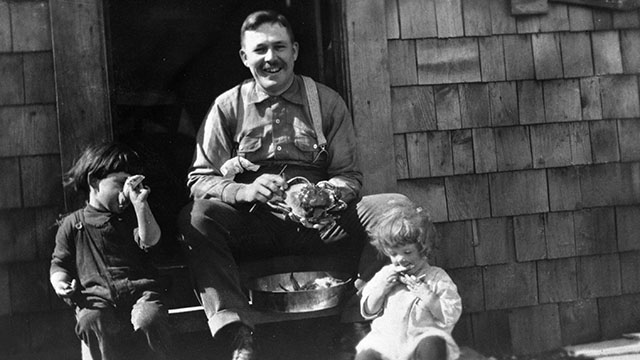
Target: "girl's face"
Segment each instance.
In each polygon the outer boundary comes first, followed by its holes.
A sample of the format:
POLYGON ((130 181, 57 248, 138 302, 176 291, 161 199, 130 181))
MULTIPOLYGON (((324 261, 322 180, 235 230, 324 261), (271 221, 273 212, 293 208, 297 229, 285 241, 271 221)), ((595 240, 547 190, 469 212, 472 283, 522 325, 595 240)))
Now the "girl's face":
POLYGON ((419 248, 416 244, 410 244, 389 248, 385 251, 391 262, 395 267, 399 268, 399 267, 407 269, 405 273, 413 274, 417 272, 426 265, 428 265, 427 258, 420 253, 419 248))
POLYGON ((99 180, 90 186, 89 204, 95 208, 101 210, 116 213, 121 213, 129 203, 127 198, 122 195, 122 193, 125 181, 130 175, 124 172, 109 173, 105 178, 99 180))

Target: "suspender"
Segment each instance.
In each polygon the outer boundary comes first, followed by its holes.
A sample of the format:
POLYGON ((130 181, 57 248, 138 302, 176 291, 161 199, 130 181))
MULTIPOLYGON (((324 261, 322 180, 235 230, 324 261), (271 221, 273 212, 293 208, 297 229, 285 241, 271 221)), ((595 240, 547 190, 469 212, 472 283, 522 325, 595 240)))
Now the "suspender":
POLYGON ((323 150, 326 146, 327 142, 322 129, 322 120, 320 108, 319 98, 315 81, 309 77, 302 76, 304 83, 311 116, 318 142, 318 146, 323 150))

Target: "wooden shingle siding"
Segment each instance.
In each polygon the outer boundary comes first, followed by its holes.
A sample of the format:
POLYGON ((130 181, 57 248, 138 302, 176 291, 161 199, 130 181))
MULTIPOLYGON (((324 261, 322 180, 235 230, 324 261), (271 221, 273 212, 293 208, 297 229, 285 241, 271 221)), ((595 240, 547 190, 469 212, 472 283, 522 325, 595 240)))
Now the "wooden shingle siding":
POLYGON ((626 76, 609 76, 600 78, 603 118, 607 119, 636 117, 640 117, 640 108, 638 92, 638 81, 636 76, 624 75, 626 76))
POLYGON ((545 108, 544 104, 542 82, 536 81, 521 81, 517 83, 519 119, 519 123, 524 125, 526 124, 545 123, 545 108))
POLYGON ((553 212, 547 214, 547 220, 545 224, 545 233, 547 249, 547 255, 549 259, 572 257, 576 256, 575 239, 574 218, 572 212, 553 212))
POLYGON ((486 84, 478 83, 474 83, 470 84, 462 84, 458 86, 459 91, 461 126, 465 128, 485 127, 490 125, 490 108, 488 87, 486 84))
POLYGON ((50 296, 50 285, 48 279, 48 270, 50 263, 49 261, 39 261, 37 262, 27 262, 15 263, 10 265, 10 279, 11 305, 13 313, 27 313, 49 308, 50 296), (28 284, 31 286, 25 286, 22 284, 28 284))
POLYGON ((54 105, 33 105, 31 106, 7 107, 0 107, 0 125, 5 131, 0 132, 0 156, 12 156, 46 154, 53 154, 58 153, 57 121, 54 105))
POLYGON ((421 206, 430 214, 432 221, 437 222, 448 221, 445 191, 444 180, 440 178, 434 179, 421 179, 409 181, 398 181, 398 191, 403 194, 405 194, 411 199, 421 206))
POLYGON ((568 9, 569 23, 570 31, 589 31, 594 29, 594 21, 593 14, 591 9, 587 7, 577 6, 569 6, 568 9))
POLYGON ((530 127, 531 139, 531 146, 533 157, 533 168, 542 168, 567 166, 572 164, 571 137, 571 124, 565 124, 556 123, 552 124, 539 125, 530 127))
POLYGON ((583 120, 589 120, 602 119, 602 104, 600 94, 601 93, 600 86, 600 78, 580 78, 580 88, 582 115, 583 120))
POLYGON ((489 2, 490 15, 492 28, 492 34, 511 34, 516 33, 516 21, 514 17, 510 15, 510 0, 494 0, 489 2))
POLYGON ((574 122, 570 124, 571 148, 571 165, 583 165, 592 163, 591 143, 588 123, 582 122, 574 122))
POLYGON ((435 6, 435 0, 403 0, 398 2, 400 19, 400 35, 402 39, 420 38, 437 37, 437 28, 435 6))
POLYGON ((492 34, 491 9, 483 2, 475 0, 462 0, 463 15, 463 19, 465 34, 467 36, 486 36, 492 34))
POLYGON ((457 286, 462 299, 463 311, 468 313, 471 312, 483 311, 485 309, 484 300, 484 294, 482 272, 479 267, 468 267, 470 268, 453 269, 448 272, 457 286))
POLYGON ((453 157, 451 144, 450 133, 445 131, 439 132, 428 132, 427 137, 430 171, 431 176, 435 177, 453 175, 453 157))
POLYGON ((476 261, 476 265, 488 265, 512 263, 515 259, 513 224, 512 218, 505 217, 499 218, 491 218, 474 220, 477 224, 476 229, 477 243, 474 248, 476 261))
POLYGON ((601 121, 593 121, 589 123, 590 129, 593 158, 594 163, 604 163, 615 162, 620 160, 618 141, 617 121, 611 120, 605 120, 601 121))
POLYGON ((640 243, 639 239, 640 229, 640 210, 640 206, 624 206, 620 207, 616 207, 616 230, 618 247, 619 251, 635 251, 640 250, 640 243))
POLYGON ((576 244, 576 253, 580 256, 613 253, 618 250, 616 235, 615 213, 613 208, 609 207, 595 208, 578 211, 574 213, 575 240, 576 244))
POLYGON ((385 11, 387 35, 387 39, 396 39, 400 38, 400 29, 398 9, 398 4, 397 0, 385 0, 385 11))
POLYGON ((25 103, 29 104, 38 103, 55 103, 55 92, 53 70, 53 59, 50 52, 39 52, 37 53, 30 53, 24 54, 23 62, 24 64, 24 81, 25 103))
POLYGON ((558 35, 545 33, 546 34, 532 34, 532 42, 536 79, 557 79, 563 77, 562 60, 560 45, 560 39, 558 35))
POLYGON ((630 294, 616 297, 605 297, 598 300, 598 307, 601 331, 602 331, 602 337, 609 338, 619 337, 622 334, 632 332, 637 330, 637 319, 640 318, 640 294, 630 294))
POLYGON ((518 124, 518 107, 517 88, 515 82, 494 82, 489 84, 489 97, 491 109, 491 124, 494 126, 506 126, 518 124))
POLYGON ((549 203, 551 211, 561 211, 578 209, 582 207, 582 199, 580 181, 580 175, 578 171, 575 167, 568 167, 564 168, 548 169, 547 172, 549 191, 549 203))
POLYGON ((632 161, 640 161, 640 142, 637 135, 640 133, 640 122, 636 119, 627 119, 618 121, 619 140, 621 160, 625 162, 632 161))
POLYGON ((518 34, 529 34, 536 33, 540 32, 540 16, 524 16, 522 17, 516 17, 516 26, 518 34))
POLYGON ((23 64, 23 58, 21 54, 6 54, 0 53, 0 78, 3 80, 0 83, 0 105, 7 105, 24 104, 24 87, 23 64))
POLYGON ((608 254, 606 255, 600 255, 581 257, 578 258, 578 290, 580 298, 594 298, 621 295, 621 284, 619 254, 608 254))
POLYGON ((475 265, 474 244, 474 235, 471 221, 454 221, 435 225, 440 236, 437 245, 437 258, 439 266, 452 269, 465 267, 469 267, 475 265))
MULTIPOLYGON (((3 291, 0 294, 0 318, 4 318, 6 314, 7 315, 11 313, 10 291, 3 291)), ((5 289, 9 289, 9 273, 7 265, 0 265, 0 288, 5 289)), ((6 338, 4 335, 3 337, 5 340, 6 338)))
POLYGON ((622 58, 620 48, 619 32, 615 31, 601 31, 591 33, 592 39, 592 43, 595 74, 599 75, 616 74, 622 73, 622 58))
POLYGON ((389 57, 395 59, 389 63, 390 86, 407 85, 413 85, 417 84, 417 71, 416 58, 415 41, 411 40, 407 40, 403 41, 399 40, 390 40, 388 43, 388 47, 389 57))
POLYGON ((622 31, 620 35, 621 51, 623 70, 626 73, 640 73, 640 30, 635 30, 622 31))
POLYGON ((579 82, 573 78, 566 80, 553 80, 543 82, 543 91, 545 102, 545 110, 546 122, 553 122, 581 120, 582 115, 581 112, 580 91, 579 82))
POLYGON ((640 251, 634 251, 632 252, 626 252, 620 253, 621 279, 623 295, 624 294, 640 293, 640 271, 637 266, 640 262, 640 251))
POLYGON ((391 116, 393 120, 393 129, 395 133, 416 132, 420 131, 437 130, 436 119, 436 110, 434 100, 433 88, 428 86, 412 86, 408 87, 391 87, 391 116))
POLYGON ((561 347, 561 332, 559 312, 556 304, 538 305, 537 306, 514 309, 509 315, 509 320, 512 337, 513 348, 516 353, 533 353, 539 351, 539 349, 553 349, 561 347))
POLYGON ((477 173, 487 173, 497 170, 496 146, 493 128, 479 128, 472 131, 473 137, 475 168, 477 173))
POLYGON ((499 265, 492 265, 483 267, 483 275, 485 294, 486 310, 494 310, 526 306, 538 305, 537 285, 536 266, 535 262, 525 262, 523 263, 514 263, 499 265))
POLYGON ((453 159, 453 173, 456 175, 474 173, 474 166, 473 143, 472 132, 469 128, 464 130, 459 130, 451 132, 451 140, 453 159))
POLYGON ((514 15, 524 15, 545 14, 549 9, 548 0, 511 0, 511 13, 514 15))
POLYGON ((463 176, 446 177, 445 181, 445 185, 449 218, 450 221, 454 221, 490 217, 490 204, 488 179, 486 175, 467 175, 463 176))
POLYGON ((595 342, 600 339, 600 334, 599 319, 597 301, 592 299, 583 299, 573 302, 565 302, 559 304, 559 309, 561 328, 561 332, 563 344, 581 344, 595 342))
POLYGON ((12 38, 11 29, 10 12, 9 3, 4 0, 0 1, 0 52, 10 52, 12 49, 12 38))
POLYGON ((46 155, 42 156, 22 157, 21 164, 22 184, 24 207, 33 207, 53 205, 64 203, 63 194, 61 182, 58 180, 62 178, 60 167, 60 157, 57 155, 46 155))
POLYGON ((516 256, 517 262, 522 262, 542 259, 546 258, 545 220, 544 215, 540 214, 529 215, 517 216, 513 218, 514 234, 516 256))
POLYGON ((531 42, 531 37, 527 35, 505 35, 502 37, 504 45, 504 59, 506 70, 506 75, 508 80, 533 79, 535 75, 533 52, 531 42))
POLYGON ((3 181, 0 182, 0 191, 3 195, 0 199, 0 209, 18 208, 22 205, 20 173, 20 168, 19 159, 15 157, 0 158, 0 173, 3 174, 3 181))
POLYGON ((461 0, 448 0, 446 1, 435 1, 435 6, 437 21, 437 32, 439 38, 459 37, 464 35, 461 0))
POLYGON ((504 309, 499 311, 488 311, 470 314, 473 326, 474 348, 483 353, 508 354, 512 352, 511 337, 509 322, 509 312, 504 309))
POLYGON ((394 137, 394 147, 396 170, 396 178, 400 180, 409 178, 409 171, 407 153, 406 139, 404 134, 395 134, 394 137))
POLYGON ((545 32, 550 32, 569 31, 570 29, 569 15, 568 10, 568 6, 564 4, 550 3, 549 6, 549 10, 547 14, 543 16, 540 16, 540 31, 545 32))
POLYGON ((481 75, 482 81, 488 82, 489 81, 501 81, 505 80, 505 68, 504 51, 502 37, 491 36, 489 37, 482 37, 478 38, 479 44, 481 75))
POLYGON ((552 303, 574 301, 578 299, 577 282, 576 262, 575 258, 558 259, 537 261, 537 267, 539 294, 539 299, 540 303, 552 303))
POLYGON ((529 132, 528 128, 516 126, 517 127, 499 127, 494 130, 496 149, 496 153, 497 167, 498 171, 503 171, 521 169, 532 169, 531 146, 529 132))
POLYGON ((407 160, 409 171, 409 178, 415 178, 426 177, 430 176, 429 155, 429 149, 427 139, 427 133, 419 132, 421 133, 406 133, 407 160))
POLYGON ((462 82, 476 82, 481 80, 478 43, 476 38, 453 38, 449 39, 422 39, 416 41, 418 73, 418 80, 419 84, 444 84, 462 82))
POLYGON ((561 52, 564 76, 568 78, 573 77, 584 77, 593 75, 593 64, 591 55, 592 51, 591 46, 591 39, 588 33, 582 32, 577 32, 571 33, 567 32, 560 35, 561 52))
POLYGON ((613 20, 613 28, 617 29, 636 28, 640 26, 640 19, 638 11, 618 11, 612 12, 613 20))
POLYGON ((28 1, 26 2, 10 2, 13 51, 20 52, 48 50, 52 50, 50 22, 49 19, 49 9, 48 2, 38 1, 28 1))
POLYGON ((441 86, 435 86, 434 91, 436 114, 437 129, 440 130, 457 129, 461 128, 461 118, 459 94, 457 85, 443 85, 441 86))
POLYGON ((613 19, 611 11, 598 9, 593 9, 593 16, 594 30, 609 30, 613 28, 613 19))

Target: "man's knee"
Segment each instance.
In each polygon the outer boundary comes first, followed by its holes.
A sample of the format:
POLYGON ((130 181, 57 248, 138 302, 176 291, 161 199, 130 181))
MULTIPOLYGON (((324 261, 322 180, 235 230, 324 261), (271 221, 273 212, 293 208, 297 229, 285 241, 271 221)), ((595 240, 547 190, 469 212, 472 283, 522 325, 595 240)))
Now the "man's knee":
POLYGON ((152 292, 146 292, 134 305, 131 311, 131 323, 133 326, 134 330, 148 331, 149 329, 163 327, 167 326, 168 318, 168 313, 160 301, 159 303, 159 294, 152 292))
POLYGON ((76 333, 81 339, 85 339, 90 333, 102 334, 111 333, 116 333, 121 329, 111 309, 106 308, 104 309, 81 309, 77 315, 76 333))

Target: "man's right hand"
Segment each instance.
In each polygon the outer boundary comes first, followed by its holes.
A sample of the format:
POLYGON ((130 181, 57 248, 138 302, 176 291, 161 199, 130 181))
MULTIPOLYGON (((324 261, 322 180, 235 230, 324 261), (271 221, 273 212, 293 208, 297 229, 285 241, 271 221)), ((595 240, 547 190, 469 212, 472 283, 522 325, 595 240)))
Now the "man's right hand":
POLYGON ((273 198, 277 196, 284 198, 288 184, 282 176, 274 174, 262 174, 251 183, 241 188, 236 195, 236 200, 239 202, 258 202, 265 203, 273 198))

